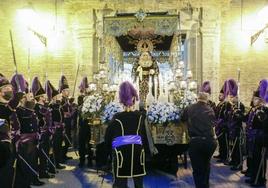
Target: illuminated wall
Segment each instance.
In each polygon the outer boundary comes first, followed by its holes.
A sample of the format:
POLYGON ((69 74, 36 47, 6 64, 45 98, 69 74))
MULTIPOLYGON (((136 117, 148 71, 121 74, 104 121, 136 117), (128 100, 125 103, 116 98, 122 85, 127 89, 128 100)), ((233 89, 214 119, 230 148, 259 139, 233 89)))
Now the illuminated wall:
POLYGON ((241 1, 232 1, 229 9, 222 12, 221 25, 221 37, 220 41, 221 43, 220 76, 220 84, 223 84, 224 80, 231 77, 237 79, 237 69, 241 68, 241 98, 248 106, 252 95, 252 91, 256 89, 260 79, 264 78, 268 78, 268 71, 267 67, 268 63, 268 43, 265 43, 265 33, 261 35, 255 43, 251 46, 250 43, 250 36, 257 32, 260 28, 264 27, 265 19, 268 24, 268 10, 264 11, 260 11, 268 4, 261 0, 256 1, 244 0, 241 9, 241 1))
POLYGON ((77 64, 75 38, 73 31, 73 25, 66 15, 64 7, 58 4, 57 17, 55 15, 55 7, 53 1, 48 0, 40 1, 35 1, 31 4, 28 4, 28 1, 11 1, 5 0, 0 2, 0 20, 1 24, 0 31, 0 72, 9 78, 13 75, 15 68, 13 61, 9 34, 9 30, 12 29, 16 57, 18 68, 18 72, 24 74, 26 79, 31 79, 35 76, 39 76, 40 80, 44 83, 46 74, 56 88, 58 87, 59 78, 62 74, 66 75, 68 81, 71 87, 73 85, 77 64), (45 45, 43 40, 36 35, 40 35, 45 37, 47 41, 47 45, 45 45))
MULTIPOLYGON (((75 74, 78 63, 81 65, 78 80, 80 83, 81 77, 87 75, 91 80, 93 72, 97 70, 99 58, 99 40, 101 28, 101 17, 104 15, 111 15, 116 12, 135 12, 142 7, 147 11, 168 11, 175 15, 183 7, 187 4, 188 0, 171 0, 167 1, 159 0, 147 0, 142 1, 137 0, 133 1, 111 0, 99 1, 57 0, 58 4, 57 11, 57 20, 55 14, 55 0, 37 0, 33 1, 21 0, 0 0, 0 72, 10 78, 14 72, 14 68, 8 30, 12 28, 18 67, 18 71, 29 76, 26 76, 27 79, 37 75, 44 81, 46 73, 53 84, 57 87, 59 78, 62 73, 65 74, 72 89, 74 82, 75 74), (47 37, 47 48, 34 33, 33 31, 47 37), (30 71, 28 71, 28 49, 30 49, 30 71), (22 11, 32 6, 32 11, 22 11), (32 2, 29 7, 28 2, 32 2)), ((205 0, 207 1, 191 0, 191 5, 195 8, 203 8, 203 17, 201 30, 202 34, 202 39, 200 61, 203 64, 195 70, 202 73, 203 80, 211 80, 213 83, 213 99, 216 99, 221 86, 224 80, 231 77, 236 79, 237 75, 237 68, 241 68, 241 96, 243 101, 248 104, 252 93, 261 78, 268 77, 268 69, 266 68, 268 56, 268 44, 264 42, 264 33, 251 47, 250 42, 250 36, 256 32, 262 27, 264 15, 258 17, 258 13, 265 5, 266 0, 205 0)))

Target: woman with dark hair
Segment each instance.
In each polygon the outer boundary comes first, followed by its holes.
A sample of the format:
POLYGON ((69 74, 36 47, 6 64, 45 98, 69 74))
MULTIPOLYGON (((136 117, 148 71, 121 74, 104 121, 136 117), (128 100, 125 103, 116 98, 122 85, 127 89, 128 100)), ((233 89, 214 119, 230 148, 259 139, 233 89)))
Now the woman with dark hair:
POLYGON ((147 140, 144 121, 145 121, 145 115, 138 111, 134 111, 134 107, 135 103, 138 99, 137 92, 131 83, 127 82, 123 82, 120 86, 119 97, 121 102, 124 106, 124 111, 115 115, 114 116, 106 131, 105 139, 108 149, 112 150, 113 166, 113 175, 114 179, 113 188, 118 187, 123 188, 127 187, 127 182, 128 178, 133 178, 135 186, 137 188, 143 187, 143 178, 146 174, 145 167, 145 155, 144 146, 147 142, 147 140))

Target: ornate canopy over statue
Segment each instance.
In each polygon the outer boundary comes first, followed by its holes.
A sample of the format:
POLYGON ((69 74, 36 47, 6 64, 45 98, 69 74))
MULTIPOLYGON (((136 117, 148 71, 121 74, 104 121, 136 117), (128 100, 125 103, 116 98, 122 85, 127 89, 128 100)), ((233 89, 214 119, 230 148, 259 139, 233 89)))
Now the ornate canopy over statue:
POLYGON ((137 18, 133 17, 125 17, 124 19, 120 19, 120 17, 106 17, 104 20, 104 31, 107 35, 116 36, 126 35, 131 29, 136 28, 142 27, 143 28, 151 28, 152 32, 157 35, 170 36, 172 36, 177 30, 178 16, 176 15, 166 15, 161 17, 157 16, 148 16, 141 20, 140 22, 137 18))

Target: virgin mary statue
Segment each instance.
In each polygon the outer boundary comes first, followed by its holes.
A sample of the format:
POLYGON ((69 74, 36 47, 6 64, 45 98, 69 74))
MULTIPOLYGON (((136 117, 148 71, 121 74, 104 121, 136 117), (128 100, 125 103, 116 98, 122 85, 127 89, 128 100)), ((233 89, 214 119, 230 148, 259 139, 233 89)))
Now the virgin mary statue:
POLYGON ((151 92, 153 96, 158 95, 159 89, 159 81, 158 77, 159 73, 159 69, 157 64, 152 57, 150 51, 149 53, 148 48, 142 48, 141 53, 141 54, 138 60, 134 65, 132 70, 132 74, 134 77, 134 82, 138 82, 139 86, 139 93, 140 101, 144 104, 148 105, 147 100, 147 96, 149 92, 151 92), (150 85, 149 80, 153 80, 152 81, 150 85))

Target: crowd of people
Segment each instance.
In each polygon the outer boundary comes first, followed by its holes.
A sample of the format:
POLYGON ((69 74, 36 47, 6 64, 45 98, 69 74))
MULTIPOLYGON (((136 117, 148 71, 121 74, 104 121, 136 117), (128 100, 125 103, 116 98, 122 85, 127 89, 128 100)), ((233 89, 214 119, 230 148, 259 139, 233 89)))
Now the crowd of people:
MULTIPOLYGON (((84 77, 79 86, 80 94, 77 99, 77 105, 71 95, 66 77, 62 75, 59 82, 59 86, 57 90, 48 79, 43 88, 38 77, 34 77, 31 87, 21 74, 16 74, 9 80, 1 73, 0 78, 0 179, 2 188, 11 187, 28 188, 32 185, 39 186, 45 184, 39 179, 46 178, 53 178, 60 170, 65 168, 64 163, 73 157, 68 156, 69 147, 77 147, 79 152, 79 167, 92 166, 93 155, 90 144, 91 128, 87 119, 82 118, 81 110, 88 85, 87 77, 84 77)), ((187 124, 190 139, 189 144, 189 154, 193 170, 193 175, 196 187, 201 188, 209 187, 210 160, 218 144, 219 150, 219 155, 214 157, 218 158, 217 162, 230 165, 230 169, 236 171, 240 170, 249 178, 245 181, 252 186, 262 186, 266 184, 266 163, 268 139, 268 79, 261 80, 255 92, 253 93, 250 110, 246 110, 245 106, 238 98, 238 87, 235 80, 231 79, 225 81, 219 95, 219 101, 217 105, 208 99, 211 91, 209 82, 204 82, 198 94, 196 103, 187 107, 183 112, 181 120, 187 124), (247 162, 247 169, 243 170, 243 164, 245 157, 247 162), (243 121, 247 125, 244 127, 243 121)), ((105 134, 105 153, 111 154, 114 180, 113 187, 127 187, 127 178, 134 178, 135 187, 143 187, 143 178, 146 174, 146 167, 145 149, 154 150, 151 136, 146 125, 146 110, 136 111, 135 104, 139 97, 133 85, 128 82, 122 82, 119 89, 119 100, 124 107, 124 111, 116 114, 109 124, 105 134)))
POLYGON ((214 157, 218 158, 217 162, 223 163, 231 166, 230 170, 236 171, 240 170, 246 177, 250 177, 244 181, 254 187, 263 186, 266 184, 266 163, 268 140, 268 105, 267 107, 268 99, 268 79, 263 79, 261 80, 253 93, 250 105, 250 109, 246 111, 245 105, 238 99, 238 86, 235 80, 230 79, 225 81, 219 95, 219 103, 216 108, 216 119, 217 121, 215 129, 219 145, 219 155, 214 157), (247 169, 243 171, 243 163, 246 157, 247 169), (243 126, 244 122, 246 126, 243 126))
POLYGON ((216 148, 216 140, 218 140, 219 151, 219 155, 213 157, 218 158, 217 162, 230 166, 230 170, 235 171, 241 171, 248 178, 244 182, 253 187, 266 186, 266 169, 268 138, 268 79, 262 79, 253 94, 250 106, 250 110, 247 111, 244 104, 240 101, 238 96, 239 88, 237 82, 233 79, 227 79, 224 83, 219 95, 219 102, 216 107, 214 102, 210 101, 209 97, 211 90, 209 82, 204 82, 198 95, 197 103, 187 107, 184 112, 182 119, 187 123, 190 138, 189 149, 189 155, 192 163, 194 180, 197 188, 205 188, 209 186, 210 160, 216 148), (246 158, 247 169, 243 170, 243 164, 246 158))
MULTIPOLYGON (((64 74, 59 81, 59 87, 57 90, 48 79, 43 88, 37 76, 34 78, 31 87, 21 74, 15 74, 10 81, 2 74, 0 76, 0 175, 1 187, 6 188, 16 187, 21 188, 29 188, 31 185, 40 186, 45 183, 39 179, 46 178, 52 178, 62 169, 66 167, 64 163, 73 157, 67 155, 69 147, 76 144, 75 137, 78 125, 78 105, 74 103, 74 99, 69 96, 69 86, 64 74)), ((83 91, 83 83, 81 83, 81 94, 83 91)))

